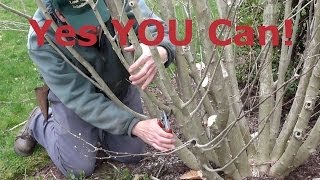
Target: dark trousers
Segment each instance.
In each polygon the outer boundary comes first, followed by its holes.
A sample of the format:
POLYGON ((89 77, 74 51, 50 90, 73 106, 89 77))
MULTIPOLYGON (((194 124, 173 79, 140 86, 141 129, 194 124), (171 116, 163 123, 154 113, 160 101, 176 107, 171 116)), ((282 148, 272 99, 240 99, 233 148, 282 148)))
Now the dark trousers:
MULTIPOLYGON (((130 137, 126 135, 113 135, 109 133, 91 125, 80 118, 72 111, 62 104, 58 98, 50 91, 48 96, 51 106, 48 111, 51 115, 48 121, 44 122, 43 115, 40 113, 35 116, 30 125, 30 129, 33 136, 46 150, 51 159, 58 168, 65 176, 69 173, 73 173, 77 176, 83 171, 87 177, 94 172, 97 152, 93 146, 96 146, 99 142, 104 149, 111 151, 133 153, 131 154, 143 153, 145 148, 145 143, 140 138, 134 137, 130 137)), ((137 112, 142 113, 142 107, 140 95, 136 88, 132 86, 130 86, 127 93, 120 97, 120 100, 129 107, 137 112)), ((114 160, 127 163, 135 163, 143 158, 140 156, 128 156, 130 157, 114 158, 114 160)))

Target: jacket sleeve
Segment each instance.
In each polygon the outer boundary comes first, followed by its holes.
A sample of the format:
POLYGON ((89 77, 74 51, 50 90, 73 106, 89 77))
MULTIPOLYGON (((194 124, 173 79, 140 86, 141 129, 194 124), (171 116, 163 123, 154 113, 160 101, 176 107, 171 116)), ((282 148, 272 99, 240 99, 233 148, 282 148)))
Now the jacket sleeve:
MULTIPOLYGON (((144 18, 147 19, 155 19, 161 22, 162 22, 163 25, 165 30, 165 35, 163 41, 158 45, 165 48, 168 54, 168 60, 165 64, 165 68, 166 66, 167 68, 174 59, 176 54, 176 50, 174 45, 170 42, 169 37, 169 29, 166 23, 153 12, 150 9, 147 5, 146 6, 145 0, 138 0, 138 6, 141 11, 144 18)), ((158 32, 156 26, 152 25, 151 24, 148 28, 152 35, 152 36, 156 36, 158 32)), ((128 15, 129 18, 134 16, 130 7, 127 4, 126 9, 126 11, 128 15)), ((135 29, 137 30, 138 27, 136 25, 135 29)))
MULTIPOLYGON (((135 124, 139 122, 133 115, 115 104, 114 102, 106 98, 102 93, 97 93, 94 86, 85 78, 73 69, 73 67, 63 60, 57 52, 49 45, 47 44, 36 48, 29 48, 29 54, 32 60, 37 66, 44 80, 53 93, 57 96, 64 105, 76 113, 81 118, 94 126, 113 134, 127 134, 131 137, 131 131, 135 124)), ((31 36, 29 43, 34 41, 31 36)))

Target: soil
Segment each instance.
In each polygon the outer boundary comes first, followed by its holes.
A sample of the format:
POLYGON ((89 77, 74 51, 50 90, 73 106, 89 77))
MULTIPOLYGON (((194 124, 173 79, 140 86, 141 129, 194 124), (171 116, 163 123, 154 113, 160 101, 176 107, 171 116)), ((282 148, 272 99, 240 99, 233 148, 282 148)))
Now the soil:
POLYGON ((288 180, 294 180, 298 179, 305 180, 310 180, 318 178, 320 178, 320 148, 319 146, 317 152, 312 155, 304 165, 302 165, 298 168, 289 174, 289 176, 285 179, 288 180))

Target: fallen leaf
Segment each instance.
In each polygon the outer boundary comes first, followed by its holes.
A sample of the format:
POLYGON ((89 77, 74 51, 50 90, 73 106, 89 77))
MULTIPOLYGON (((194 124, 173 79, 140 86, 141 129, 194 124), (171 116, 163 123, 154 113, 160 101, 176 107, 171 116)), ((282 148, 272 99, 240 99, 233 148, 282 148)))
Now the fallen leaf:
POLYGON ((187 172, 180 177, 181 180, 202 180, 202 173, 201 171, 197 171, 191 170, 187 172))

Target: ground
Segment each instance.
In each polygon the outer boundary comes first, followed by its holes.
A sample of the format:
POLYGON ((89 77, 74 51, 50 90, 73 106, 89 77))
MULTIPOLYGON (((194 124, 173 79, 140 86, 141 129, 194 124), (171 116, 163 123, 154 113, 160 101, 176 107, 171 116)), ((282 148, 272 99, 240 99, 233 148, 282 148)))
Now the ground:
POLYGON ((320 178, 320 148, 318 148, 318 151, 312 155, 306 163, 298 168, 292 172, 290 174, 286 179, 288 180, 303 179, 305 180, 308 179, 320 178))

